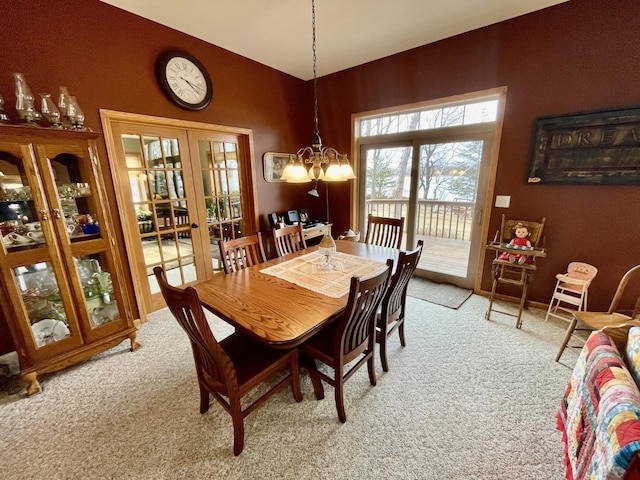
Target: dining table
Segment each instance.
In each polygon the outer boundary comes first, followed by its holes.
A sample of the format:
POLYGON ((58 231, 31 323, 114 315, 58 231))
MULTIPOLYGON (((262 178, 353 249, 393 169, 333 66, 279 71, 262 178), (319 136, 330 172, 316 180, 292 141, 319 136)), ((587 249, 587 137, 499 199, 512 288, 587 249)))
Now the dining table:
MULTIPOLYGON (((303 286, 306 274, 298 275, 300 282, 294 277, 288 277, 294 270, 287 271, 288 266, 295 267, 315 252, 317 259, 307 279, 318 280, 324 273, 320 271, 321 257, 316 246, 227 274, 218 274, 209 279, 194 286, 204 308, 244 333, 271 347, 287 349, 300 345, 323 327, 341 315, 347 305, 348 291, 336 290, 327 294, 303 286), (284 280, 281 276, 294 280, 284 280)), ((343 263, 369 265, 369 270, 383 270, 387 259, 392 259, 396 264, 400 250, 344 240, 335 240, 338 257, 342 254, 343 263)), ((336 260, 337 267, 342 263, 336 260)))

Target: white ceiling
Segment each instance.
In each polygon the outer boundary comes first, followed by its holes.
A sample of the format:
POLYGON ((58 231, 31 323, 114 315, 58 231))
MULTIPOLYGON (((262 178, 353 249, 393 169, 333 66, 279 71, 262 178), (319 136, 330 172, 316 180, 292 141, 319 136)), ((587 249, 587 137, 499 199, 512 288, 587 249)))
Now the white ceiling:
MULTIPOLYGON (((317 73, 322 76, 442 39, 567 1, 563 0, 316 0, 317 73)), ((312 48, 311 0, 102 0, 102 1, 198 38, 307 81, 313 77, 312 48)))

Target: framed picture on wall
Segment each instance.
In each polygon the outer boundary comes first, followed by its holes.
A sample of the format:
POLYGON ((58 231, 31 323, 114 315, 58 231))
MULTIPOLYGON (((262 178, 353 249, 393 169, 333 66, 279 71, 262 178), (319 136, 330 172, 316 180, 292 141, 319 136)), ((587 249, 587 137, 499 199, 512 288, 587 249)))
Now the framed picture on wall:
POLYGON ((625 109, 590 113, 539 118, 536 123, 529 168, 528 183, 585 184, 640 184, 640 109, 625 109))
POLYGON ((268 182, 283 182, 287 181, 281 178, 285 167, 289 161, 291 157, 296 155, 285 153, 266 152, 263 157, 264 179, 268 182))

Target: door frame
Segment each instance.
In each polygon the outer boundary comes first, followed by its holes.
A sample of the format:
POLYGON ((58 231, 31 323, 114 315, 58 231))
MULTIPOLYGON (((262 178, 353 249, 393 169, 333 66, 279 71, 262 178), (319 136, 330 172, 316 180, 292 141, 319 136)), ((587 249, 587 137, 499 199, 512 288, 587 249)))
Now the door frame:
MULTIPOLYGON (((257 231, 259 223, 257 199, 257 192, 253 140, 253 133, 251 129, 232 127, 124 112, 101 109, 100 114, 111 173, 118 209, 128 209, 131 205, 131 200, 127 184, 123 186, 119 180, 119 176, 113 173, 118 171, 120 163, 118 143, 121 140, 114 135, 116 125, 127 124, 161 129, 170 128, 184 131, 187 138, 190 132, 200 135, 212 134, 233 135, 238 138, 238 144, 244 151, 244 161, 251 168, 245 168, 243 183, 245 187, 250 185, 252 201, 248 202, 245 214, 245 224, 249 234, 257 231)), ((137 271, 132 268, 131 272, 136 300, 142 323, 146 322, 146 316, 159 306, 146 299, 148 287, 140 284, 137 271)), ((118 216, 124 239, 127 258, 131 265, 135 265, 135 258, 132 258, 132 249, 127 247, 140 240, 118 216)), ((192 162, 199 162, 198 152, 191 152, 191 142, 187 139, 187 151, 182 152, 185 162, 188 158, 192 162)), ((212 267, 204 269, 205 280, 214 274, 212 267)), ((199 167, 199 163, 194 166, 199 167)))
MULTIPOLYGON (((490 89, 421 102, 356 113, 351 115, 352 137, 352 144, 351 153, 354 171, 359 171, 361 159, 360 155, 362 143, 357 135, 357 124, 364 117, 415 109, 422 109, 450 104, 468 102, 485 97, 495 97, 499 100, 497 110, 496 121, 491 123, 493 135, 491 142, 491 151, 488 166, 488 174, 484 201, 485 209, 481 216, 480 235, 481 242, 475 247, 478 258, 478 265, 473 288, 475 294, 480 293, 484 269, 486 250, 482 240, 488 238, 488 233, 492 211, 499 152, 504 121, 504 115, 506 103, 507 87, 503 86, 490 89)), ((358 225, 363 224, 365 219, 361 218, 359 200, 361 196, 359 182, 355 182, 351 192, 350 203, 352 207, 351 212, 352 224, 358 225)), ((375 137, 368 137, 367 143, 373 141, 381 144, 385 143, 389 144, 393 143, 390 138, 378 137, 376 142, 375 137)), ((407 137, 418 137, 420 132, 407 132, 407 137)), ((398 145, 403 138, 402 134, 398 134, 394 139, 398 145)))

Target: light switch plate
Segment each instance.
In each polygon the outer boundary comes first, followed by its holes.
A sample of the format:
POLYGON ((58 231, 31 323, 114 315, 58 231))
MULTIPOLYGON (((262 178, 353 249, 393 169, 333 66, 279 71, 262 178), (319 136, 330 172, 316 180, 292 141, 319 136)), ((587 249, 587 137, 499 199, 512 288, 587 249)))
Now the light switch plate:
POLYGON ((511 197, 509 196, 501 195, 497 195, 495 201, 495 207, 500 208, 509 208, 510 204, 510 201, 511 197))

